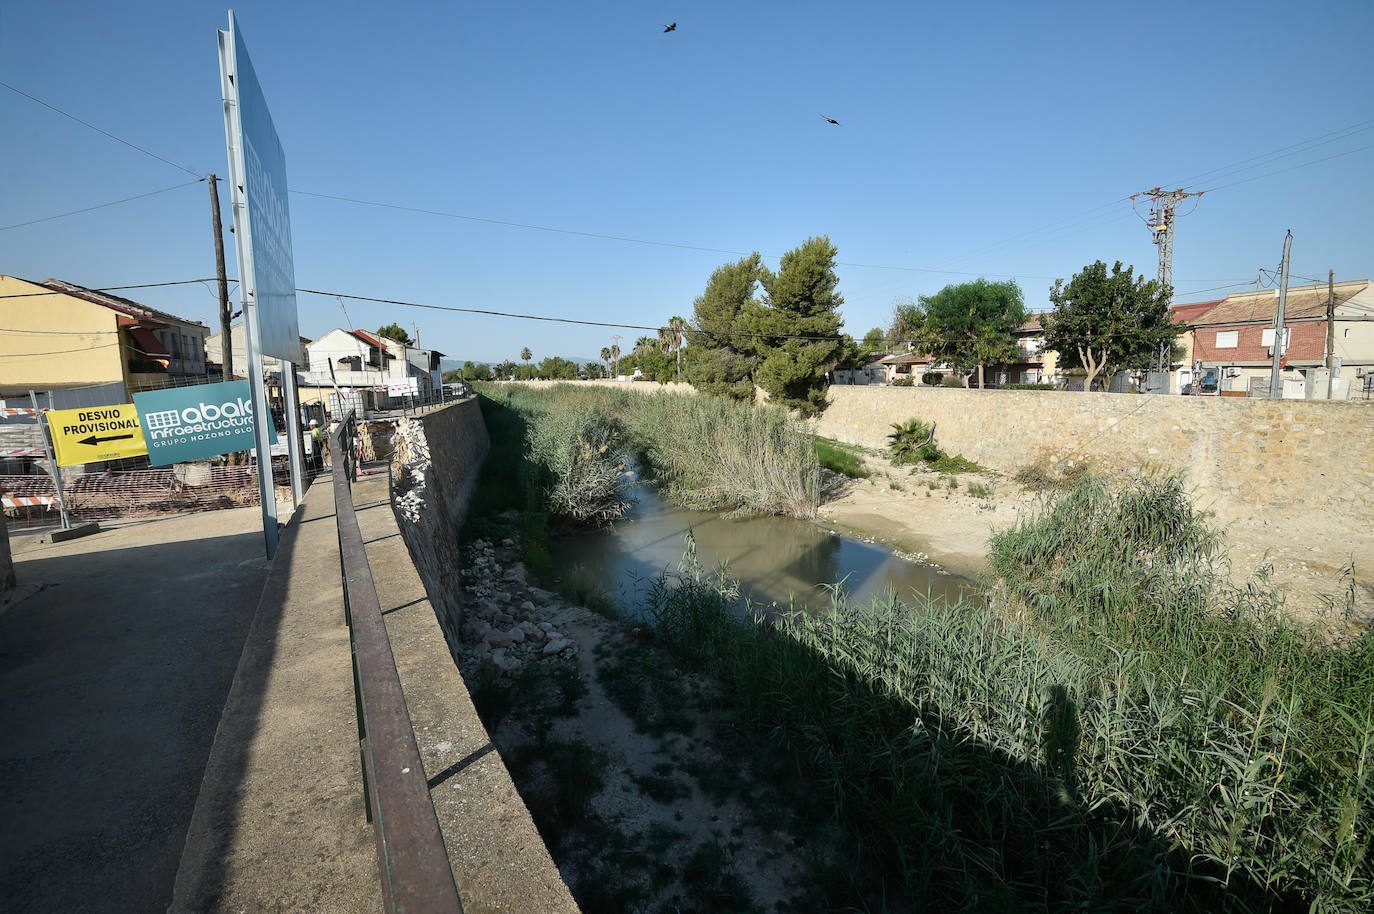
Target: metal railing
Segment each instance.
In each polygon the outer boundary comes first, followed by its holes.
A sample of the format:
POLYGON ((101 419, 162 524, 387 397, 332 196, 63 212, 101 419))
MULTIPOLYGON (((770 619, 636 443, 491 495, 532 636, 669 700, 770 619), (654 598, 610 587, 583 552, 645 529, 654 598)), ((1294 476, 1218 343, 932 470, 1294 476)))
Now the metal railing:
POLYGON ((350 630, 365 805, 374 830, 385 911, 394 912, 461 912, 462 908, 419 753, 352 500, 351 484, 357 477, 357 456, 354 446, 355 415, 350 411, 330 437, 333 482, 347 622, 350 630))

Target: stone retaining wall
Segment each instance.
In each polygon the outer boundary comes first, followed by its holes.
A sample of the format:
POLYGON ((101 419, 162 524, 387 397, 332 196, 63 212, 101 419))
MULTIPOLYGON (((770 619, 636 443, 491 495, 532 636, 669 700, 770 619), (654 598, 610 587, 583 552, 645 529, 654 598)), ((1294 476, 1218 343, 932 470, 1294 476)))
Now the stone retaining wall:
POLYGON ((459 631, 462 621, 462 608, 458 599, 460 559, 457 535, 465 519, 469 500, 491 442, 476 397, 470 397, 415 419, 398 419, 392 438, 394 452, 391 465, 393 477, 392 500, 400 529, 422 579, 454 657, 458 657, 459 631))
POLYGON ((964 456, 1006 474, 1033 463, 1091 459, 1111 470, 1131 473, 1155 467, 1183 472, 1198 496, 1238 512, 1266 506, 1326 511, 1343 523, 1367 524, 1374 511, 1374 403, 1135 395, 1041 391, 839 386, 830 388, 828 409, 812 424, 819 435, 872 448, 885 448, 892 424, 914 418, 936 423, 936 441, 945 452, 964 456))

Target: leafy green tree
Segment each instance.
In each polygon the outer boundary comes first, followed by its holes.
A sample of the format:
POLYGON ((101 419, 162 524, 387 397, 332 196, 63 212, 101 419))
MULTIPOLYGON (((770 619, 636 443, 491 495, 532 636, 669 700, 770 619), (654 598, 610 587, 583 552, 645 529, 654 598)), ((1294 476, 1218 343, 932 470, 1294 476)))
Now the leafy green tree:
POLYGON ((722 265, 712 272, 703 294, 695 299, 691 328, 693 332, 687 369, 687 380, 702 392, 744 400, 752 400, 754 395, 755 343, 748 335, 750 331, 750 314, 759 307, 756 295, 764 269, 759 253, 754 253, 736 262, 722 265))
POLYGON ((441 378, 442 383, 447 384, 454 383, 467 377, 466 373, 462 370, 456 369, 451 369, 442 373, 441 378))
POLYGON ((412 341, 405 329, 395 322, 378 328, 376 332, 378 336, 393 340, 406 345, 411 345, 412 341))
POLYGON ((893 310, 888 329, 885 348, 893 352, 900 351, 904 352, 911 348, 919 348, 919 343, 925 339, 926 325, 925 313, 912 298, 899 298, 894 301, 893 310))
POLYGON ((673 372, 673 359, 668 354, 657 347, 653 346, 641 351, 637 348, 630 358, 632 368, 639 369, 642 376, 654 379, 662 383, 672 380, 673 372))
POLYGON ((540 362, 537 371, 538 377, 556 380, 575 380, 579 377, 576 363, 564 358, 556 356, 552 356, 544 359, 540 362))
POLYGON ((588 362, 581 366, 582 375, 590 380, 596 380, 607 376, 607 370, 605 366, 597 362, 588 362))
POLYGON ((505 380, 510 378, 515 375, 518 367, 514 361, 510 360, 506 360, 494 366, 498 379, 505 380))
POLYGON ((920 297, 919 302, 925 325, 925 351, 938 361, 947 362, 957 373, 977 368, 979 389, 984 387, 984 367, 1013 361, 1018 355, 1014 332, 1028 319, 1021 289, 1014 281, 994 282, 980 278, 970 282, 949 285, 934 295, 920 297))
POLYGON ((1049 294, 1054 309, 1041 317, 1045 347, 1058 353, 1061 366, 1085 371, 1085 393, 1100 374, 1107 383, 1118 371, 1148 369, 1163 346, 1171 346, 1179 334, 1168 307, 1172 289, 1133 273, 1133 266, 1122 267, 1121 261, 1116 261, 1109 275, 1104 261, 1098 260, 1073 276, 1067 285, 1057 279, 1049 294))
POLYGON ((827 376, 841 348, 839 332, 843 322, 837 310, 843 304, 834 267, 837 249, 827 236, 816 236, 783 255, 777 273, 765 269, 760 280, 767 294, 762 308, 751 309, 759 332, 765 334, 756 380, 776 403, 810 414, 820 412, 825 406, 827 376))
POLYGON ((860 367, 869 363, 875 357, 888 351, 886 335, 883 329, 879 327, 875 327, 866 333, 858 347, 858 356, 857 363, 860 367))

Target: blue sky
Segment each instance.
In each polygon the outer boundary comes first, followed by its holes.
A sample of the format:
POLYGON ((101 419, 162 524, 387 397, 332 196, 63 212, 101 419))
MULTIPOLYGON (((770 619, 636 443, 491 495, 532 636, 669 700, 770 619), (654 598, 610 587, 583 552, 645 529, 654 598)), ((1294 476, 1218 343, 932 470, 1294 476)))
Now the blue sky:
MULTIPOLYGON (((698 3, 242 3, 234 6, 285 149, 291 188, 514 223, 670 244, 645 244, 350 204, 296 193, 290 199, 298 286, 441 305, 653 326, 690 310, 713 268, 738 256, 688 247, 778 255, 818 233, 838 244, 845 329, 857 336, 887 322, 893 303, 975 275, 1017 277, 1032 309, 1045 309, 1049 284, 1094 260, 1122 260, 1153 277, 1157 256, 1148 231, 1122 197, 1157 185, 1192 184, 1209 192, 1177 227, 1176 301, 1207 300, 1278 265, 1285 229, 1294 230, 1293 273, 1325 279, 1374 277, 1374 125, 1374 59, 1358 43, 1374 31, 1374 3, 1183 3, 698 3)), ((191 2, 109 4, 11 1, 0 7, 0 79, 196 173, 227 173, 214 32, 227 24, 226 6, 191 2)), ((92 212, 0 231, 0 273, 104 286, 213 276, 207 190, 202 183, 92 212)), ((0 86, 0 227, 195 180, 0 86)), ((639 333, 349 302, 348 321, 366 329, 394 320, 419 327, 422 343, 463 359, 515 358, 523 345, 541 356, 593 357, 620 331, 626 348, 639 333)), ((213 291, 195 285, 126 295, 216 326, 213 291)), ((346 323, 335 298, 299 296, 300 331, 310 337, 346 323)))

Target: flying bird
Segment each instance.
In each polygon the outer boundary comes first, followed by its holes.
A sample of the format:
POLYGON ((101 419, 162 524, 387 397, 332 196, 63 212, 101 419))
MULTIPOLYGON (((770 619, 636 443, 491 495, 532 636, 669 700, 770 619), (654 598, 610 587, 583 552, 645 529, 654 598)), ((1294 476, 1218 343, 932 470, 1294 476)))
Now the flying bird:
POLYGON ((820 116, 830 124, 840 126, 840 122, 832 118, 822 114, 820 116))
POLYGON ((665 26, 664 33, 675 31, 677 27, 677 23, 675 22, 665 26))

